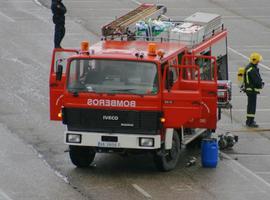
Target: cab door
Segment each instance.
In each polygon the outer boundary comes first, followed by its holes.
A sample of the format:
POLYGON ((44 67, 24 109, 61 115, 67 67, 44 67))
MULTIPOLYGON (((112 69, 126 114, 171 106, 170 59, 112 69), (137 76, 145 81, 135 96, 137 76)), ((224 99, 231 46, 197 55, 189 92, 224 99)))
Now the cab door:
POLYGON ((64 87, 66 80, 66 75, 67 59, 72 55, 76 54, 78 50, 70 49, 54 49, 53 53, 52 58, 51 66, 49 83, 50 97, 50 119, 53 120, 62 120, 62 118, 59 114, 61 110, 62 104, 62 100, 64 91, 64 87), (62 68, 62 70, 61 77, 59 77, 60 73, 56 73, 62 68), (58 67, 61 66, 63 67, 58 67))
POLYGON ((201 106, 202 97, 200 89, 200 75, 198 66, 194 65, 180 65, 176 66, 166 67, 165 68, 163 79, 164 86, 163 95, 163 100, 162 104, 165 121, 164 126, 167 128, 178 128, 182 126, 188 122, 200 118, 202 113, 202 104, 201 106))
POLYGON ((189 55, 185 55, 187 56, 183 57, 182 64, 187 63, 193 63, 197 66, 199 67, 200 79, 199 88, 200 86, 201 96, 202 114, 200 118, 186 124, 187 127, 194 128, 201 128, 216 129, 217 119, 217 67, 216 58, 212 56, 202 55, 195 56, 189 55))

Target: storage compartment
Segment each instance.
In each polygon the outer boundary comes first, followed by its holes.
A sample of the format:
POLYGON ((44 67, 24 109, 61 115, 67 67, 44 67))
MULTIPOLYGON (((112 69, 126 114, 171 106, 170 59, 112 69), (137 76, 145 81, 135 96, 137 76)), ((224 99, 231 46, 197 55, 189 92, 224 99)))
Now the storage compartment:
POLYGON ((221 28, 222 26, 222 20, 221 16, 217 14, 207 13, 197 12, 190 16, 183 21, 193 23, 197 25, 204 26, 204 35, 207 36, 212 34, 212 32, 217 30, 221 28))
POLYGON ((193 23, 184 23, 182 24, 177 26, 170 31, 170 39, 171 41, 175 40, 176 41, 180 41, 187 44, 187 45, 192 46, 197 44, 203 41, 204 37, 204 27, 193 23))

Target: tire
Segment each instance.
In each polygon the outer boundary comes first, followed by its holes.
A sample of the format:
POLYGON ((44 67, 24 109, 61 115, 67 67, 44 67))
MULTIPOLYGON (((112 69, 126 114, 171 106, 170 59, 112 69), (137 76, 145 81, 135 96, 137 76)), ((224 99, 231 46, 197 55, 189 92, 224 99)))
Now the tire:
POLYGON ((173 170, 176 166, 178 162, 180 154, 181 146, 180 137, 179 139, 179 135, 174 129, 173 135, 172 148, 169 150, 165 150, 163 146, 163 149, 159 153, 157 152, 154 156, 154 161, 156 166, 158 170, 163 171, 169 171, 173 170))
POLYGON ((78 146, 71 146, 70 144, 69 148, 69 152, 70 158, 73 164, 79 168, 85 168, 90 166, 90 165, 93 161, 95 157, 95 153, 96 154, 93 148, 92 147, 78 146))

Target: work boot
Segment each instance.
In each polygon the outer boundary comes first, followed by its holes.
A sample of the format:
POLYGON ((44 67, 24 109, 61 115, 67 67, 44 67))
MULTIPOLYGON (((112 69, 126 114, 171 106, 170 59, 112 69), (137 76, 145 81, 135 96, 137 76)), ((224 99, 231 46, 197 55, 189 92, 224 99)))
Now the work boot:
POLYGON ((252 123, 248 124, 246 124, 247 127, 252 128, 258 128, 259 126, 254 120, 252 123))

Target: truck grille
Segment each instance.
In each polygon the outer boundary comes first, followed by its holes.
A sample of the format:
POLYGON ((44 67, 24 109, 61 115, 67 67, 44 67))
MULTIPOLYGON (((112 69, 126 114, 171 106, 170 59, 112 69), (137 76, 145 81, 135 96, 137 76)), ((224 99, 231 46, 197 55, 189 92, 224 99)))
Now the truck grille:
POLYGON ((132 134, 132 133, 141 134, 157 134, 159 129, 161 128, 160 118, 161 116, 161 112, 153 111, 131 111, 121 110, 123 111, 115 110, 105 110, 93 109, 71 108, 63 108, 63 123, 67 124, 68 130, 73 131, 84 131, 114 133, 114 132, 132 134))

